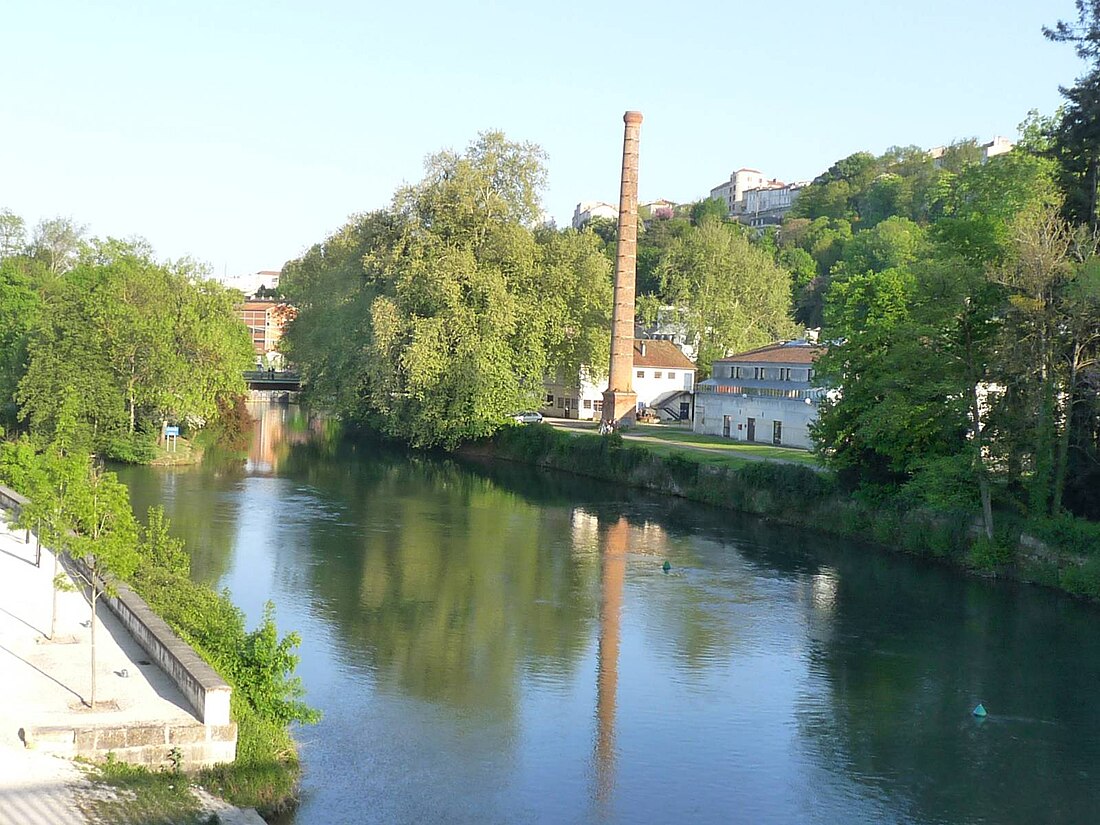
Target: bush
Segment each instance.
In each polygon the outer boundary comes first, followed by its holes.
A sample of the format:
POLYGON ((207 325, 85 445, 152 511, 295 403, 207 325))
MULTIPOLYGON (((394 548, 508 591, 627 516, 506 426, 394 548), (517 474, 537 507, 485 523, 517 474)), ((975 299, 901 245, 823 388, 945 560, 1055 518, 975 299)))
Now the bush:
POLYGON ((1059 577, 1059 583, 1063 589, 1072 594, 1093 599, 1100 599, 1100 558, 1092 558, 1082 565, 1071 565, 1062 570, 1059 577))
POLYGON ((133 464, 148 464, 156 458, 157 454, 155 438, 142 432, 111 437, 107 442, 104 451, 107 458, 124 463, 133 464))
POLYGON ((1057 550, 1082 555, 1100 555, 1100 523, 1092 522, 1067 514, 1057 517, 1029 520, 1025 526, 1025 531, 1057 550))
POLYGON ((992 540, 983 535, 974 541, 967 556, 967 564, 976 570, 992 570, 1011 563, 1015 560, 1015 542, 1011 537, 1001 534, 995 535, 992 540))

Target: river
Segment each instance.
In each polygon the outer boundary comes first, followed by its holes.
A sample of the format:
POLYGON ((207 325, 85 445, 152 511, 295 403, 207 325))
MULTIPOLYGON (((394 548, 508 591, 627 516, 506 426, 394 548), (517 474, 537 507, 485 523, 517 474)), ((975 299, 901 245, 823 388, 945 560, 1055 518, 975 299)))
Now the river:
POLYGON ((301 634, 299 673, 323 722, 297 731, 304 768, 302 803, 287 825, 362 823, 1087 823, 1100 818, 1100 610, 1040 589, 970 578, 901 556, 712 509, 521 466, 467 464, 340 442, 293 407, 260 406, 249 460, 174 469, 124 468, 137 512, 161 503, 190 550, 194 578, 227 588, 254 625, 268 599, 276 604, 278 626, 301 634), (979 701, 990 711, 983 721, 970 714, 979 701))

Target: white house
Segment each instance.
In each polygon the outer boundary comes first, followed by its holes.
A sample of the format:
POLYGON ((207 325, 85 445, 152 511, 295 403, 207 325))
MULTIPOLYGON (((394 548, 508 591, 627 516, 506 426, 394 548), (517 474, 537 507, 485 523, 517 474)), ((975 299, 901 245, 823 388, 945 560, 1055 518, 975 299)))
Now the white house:
POLYGON ((695 432, 722 436, 736 440, 806 448, 812 448, 808 427, 816 420, 818 402, 826 391, 814 379, 813 363, 825 349, 802 340, 774 344, 715 361, 711 378, 701 382, 696 386, 695 432))
POLYGON ((786 184, 779 181, 771 181, 764 185, 743 192, 743 202, 739 216, 741 222, 750 226, 756 227, 780 224, 784 215, 791 210, 801 191, 808 184, 804 182, 786 184))
POLYGON ((730 174, 730 179, 715 187, 710 190, 710 198, 721 200, 727 205, 728 213, 732 215, 740 214, 743 206, 744 193, 748 190, 763 186, 766 182, 765 176, 757 170, 742 168, 730 174))
MULTIPOLYGON (((638 412, 651 408, 663 421, 690 421, 695 378, 695 365, 670 341, 637 339, 634 343, 634 367, 633 388, 637 396, 638 412)), ((542 413, 547 416, 588 420, 599 419, 602 413, 603 393, 607 388, 606 379, 599 383, 589 380, 582 369, 582 374, 575 377, 559 377, 545 382, 545 393, 542 413)))

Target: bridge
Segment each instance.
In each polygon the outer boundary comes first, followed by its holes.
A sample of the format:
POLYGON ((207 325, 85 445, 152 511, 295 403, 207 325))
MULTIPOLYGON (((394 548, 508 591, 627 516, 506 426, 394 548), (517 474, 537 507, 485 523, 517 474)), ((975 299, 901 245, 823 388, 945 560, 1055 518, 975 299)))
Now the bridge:
POLYGON ((285 370, 281 371, 269 370, 253 370, 242 373, 249 390, 257 391, 269 391, 296 392, 300 390, 301 384, 299 374, 293 371, 285 370))

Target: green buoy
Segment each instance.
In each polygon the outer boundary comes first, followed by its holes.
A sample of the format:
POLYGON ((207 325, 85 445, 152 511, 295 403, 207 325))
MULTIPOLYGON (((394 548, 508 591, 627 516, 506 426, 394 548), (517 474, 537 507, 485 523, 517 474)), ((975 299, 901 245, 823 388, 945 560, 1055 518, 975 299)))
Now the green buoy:
POLYGON ((979 703, 972 712, 975 717, 983 718, 987 716, 987 712, 982 703, 979 703))
POLYGON ((665 560, 662 566, 662 570, 666 573, 670 572, 671 566, 670 561, 665 560))

